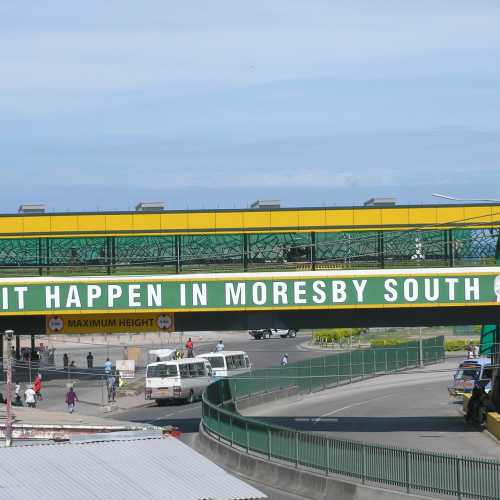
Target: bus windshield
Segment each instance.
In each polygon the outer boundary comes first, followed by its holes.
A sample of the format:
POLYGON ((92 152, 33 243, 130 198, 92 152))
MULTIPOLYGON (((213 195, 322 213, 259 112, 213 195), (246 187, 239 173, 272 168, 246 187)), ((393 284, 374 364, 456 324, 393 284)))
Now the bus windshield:
POLYGON ((176 365, 170 365, 163 364, 159 365, 154 365, 148 366, 147 371, 147 378, 157 378, 174 377, 178 376, 178 369, 176 365))
POLYGON ((480 369, 478 368, 459 368, 455 376, 456 379, 474 379, 478 377, 479 375, 480 369))

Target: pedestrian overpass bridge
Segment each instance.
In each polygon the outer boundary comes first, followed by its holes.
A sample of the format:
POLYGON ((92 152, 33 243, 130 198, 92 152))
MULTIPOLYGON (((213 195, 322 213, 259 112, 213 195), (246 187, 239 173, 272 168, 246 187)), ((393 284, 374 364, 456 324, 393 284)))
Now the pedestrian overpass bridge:
POLYGON ((0 331, 8 328, 27 334, 57 331, 113 331, 239 329, 259 327, 310 327, 498 323, 496 281, 500 256, 500 204, 432 205, 376 207, 329 207, 266 209, 131 212, 0 214, 0 331))

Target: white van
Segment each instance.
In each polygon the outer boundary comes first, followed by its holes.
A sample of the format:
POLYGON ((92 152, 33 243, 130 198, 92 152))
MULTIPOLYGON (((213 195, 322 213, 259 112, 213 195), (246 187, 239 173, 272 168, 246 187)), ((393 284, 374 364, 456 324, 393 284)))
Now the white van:
POLYGON ((185 400, 191 403, 198 399, 200 399, 204 390, 212 381, 212 372, 210 364, 207 360, 196 357, 183 359, 151 363, 147 365, 145 393, 145 399, 150 400, 155 400, 160 405, 166 404, 168 401, 179 400, 185 400))
POLYGON ((197 355, 197 357, 208 360, 211 366, 213 377, 226 377, 251 372, 252 366, 249 357, 245 351, 221 351, 219 352, 206 353, 197 355))

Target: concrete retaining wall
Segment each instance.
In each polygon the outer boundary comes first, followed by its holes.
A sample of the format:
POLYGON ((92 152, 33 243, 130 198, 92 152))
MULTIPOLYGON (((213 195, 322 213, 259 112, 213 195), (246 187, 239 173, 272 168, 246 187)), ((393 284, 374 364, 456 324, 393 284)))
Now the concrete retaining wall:
POLYGON ((192 443, 198 450, 229 471, 233 471, 247 478, 275 488, 316 500, 397 500, 403 498, 426 500, 430 498, 407 494, 401 491, 392 491, 370 486, 348 482, 331 476, 325 476, 262 459, 245 453, 211 437, 201 423, 196 443, 192 443))

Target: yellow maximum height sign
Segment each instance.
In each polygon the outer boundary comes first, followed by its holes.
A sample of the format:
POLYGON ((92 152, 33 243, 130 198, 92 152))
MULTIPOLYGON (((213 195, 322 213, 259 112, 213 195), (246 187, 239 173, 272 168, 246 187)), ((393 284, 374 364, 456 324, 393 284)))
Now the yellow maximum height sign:
POLYGON ((47 334, 71 334, 94 333, 128 333, 161 332, 167 332, 174 331, 174 317, 172 313, 154 312, 156 313, 120 314, 104 314, 86 315, 82 314, 74 315, 55 315, 46 317, 46 330, 47 334))

